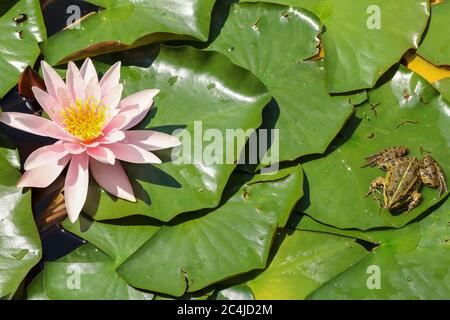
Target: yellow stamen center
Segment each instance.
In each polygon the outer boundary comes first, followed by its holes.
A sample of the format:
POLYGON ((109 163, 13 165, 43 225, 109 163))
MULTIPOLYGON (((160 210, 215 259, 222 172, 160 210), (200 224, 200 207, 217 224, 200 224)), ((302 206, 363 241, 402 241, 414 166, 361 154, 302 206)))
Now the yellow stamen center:
POLYGON ((90 141, 100 136, 105 122, 107 118, 107 107, 94 99, 90 98, 84 101, 78 100, 77 101, 61 111, 61 115, 62 123, 66 130, 74 136, 86 141, 90 141))

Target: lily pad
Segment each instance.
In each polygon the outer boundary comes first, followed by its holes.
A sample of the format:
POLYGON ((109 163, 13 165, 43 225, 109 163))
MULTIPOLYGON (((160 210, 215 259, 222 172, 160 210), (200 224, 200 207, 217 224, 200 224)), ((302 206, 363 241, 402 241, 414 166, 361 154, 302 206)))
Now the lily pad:
POLYGON ((26 299, 29 300, 50 300, 50 299, 46 294, 44 284, 44 273, 42 270, 32 281, 26 290, 26 299))
POLYGON ((345 270, 351 267, 367 255, 367 251, 352 239, 323 233, 304 231, 296 231, 294 232, 285 232, 278 243, 279 247, 268 268, 247 283, 257 300, 279 300, 286 299, 291 300, 304 299, 316 289, 345 270))
POLYGON ((43 55, 50 64, 57 64, 86 57, 119 50, 123 50, 165 40, 184 39, 191 39, 195 38, 205 41, 208 37, 210 21, 210 16, 215 0, 156 0, 148 1, 118 0, 114 1, 104 0, 92 0, 88 2, 104 8, 82 19, 78 27, 67 28, 59 32, 41 44, 43 55))
POLYGON ((34 299, 73 300, 153 300, 154 294, 142 292, 131 287, 115 272, 116 264, 113 260, 89 243, 77 249, 68 255, 54 262, 47 262, 43 271, 35 280, 28 289, 28 299, 34 299))
POLYGON ((18 1, 2 1, 0 4, 0 29, 2 30, 0 34, 0 73, 2 76, 0 83, 0 99, 12 88, 17 84, 20 75, 28 65, 33 66, 40 53, 38 42, 43 41, 46 36, 45 26, 40 8, 39 0, 22 0, 18 1))
POLYGON ((410 154, 420 158, 430 153, 441 165, 446 175, 450 177, 450 163, 449 106, 430 84, 413 72, 401 67, 390 81, 369 92, 369 102, 358 108, 356 114, 330 147, 326 155, 315 159, 309 159, 303 166, 306 177, 305 196, 297 207, 298 211, 306 213, 320 222, 340 228, 355 228, 363 230, 379 227, 402 227, 442 199, 437 190, 424 187, 420 190, 424 198, 420 205, 409 212, 393 213, 385 209, 381 209, 378 201, 371 197, 364 198, 371 182, 378 176, 384 176, 385 172, 377 168, 362 168, 366 157, 389 147, 402 145, 410 148, 410 154))
POLYGON ((298 230, 307 231, 313 231, 344 236, 357 239, 361 239, 365 241, 373 243, 375 246, 377 239, 373 238, 372 233, 363 231, 358 229, 341 229, 328 225, 326 225, 317 221, 305 214, 300 214, 296 212, 292 214, 293 218, 288 225, 288 227, 298 230))
POLYGON ((450 4, 448 0, 431 7, 432 14, 429 27, 423 41, 418 49, 417 53, 429 61, 436 65, 445 65, 450 66, 450 44, 448 30, 448 21, 450 14, 450 4))
POLYGON ((450 212, 450 201, 446 200, 438 209, 422 220, 409 225, 402 229, 370 232, 380 245, 357 264, 347 270, 319 289, 310 296, 311 299, 398 299, 402 300, 419 299, 447 299, 450 291, 450 275, 449 270, 450 258, 449 254, 450 212))
POLYGON ((217 294, 215 297, 216 300, 254 300, 254 297, 252 292, 250 288, 245 284, 240 284, 227 288, 223 289, 217 292, 217 294))
MULTIPOLYGON (((164 48, 152 47, 109 57, 113 60, 121 60, 126 64, 130 59, 136 64, 148 67, 123 66, 121 71, 126 95, 149 88, 157 88, 161 90, 155 101, 152 111, 138 128, 149 128, 171 134, 177 129, 181 130, 180 138, 186 145, 182 152, 190 155, 191 159, 180 157, 183 161, 178 162, 170 161, 170 155, 159 154, 166 162, 161 165, 136 165, 128 164, 124 166, 129 176, 137 199, 137 203, 120 200, 102 191, 93 182, 84 211, 98 220, 113 219, 136 214, 146 215, 166 222, 180 213, 217 206, 229 177, 235 166, 241 150, 235 144, 236 152, 231 153, 232 157, 228 159, 226 154, 220 155, 219 161, 208 163, 206 158, 201 155, 209 155, 208 146, 218 144, 213 140, 208 141, 202 134, 209 129, 220 135, 225 143, 227 131, 256 129, 260 126, 262 110, 270 99, 265 87, 249 72, 234 65, 219 53, 205 52, 190 48, 164 48), (196 148, 202 147, 199 153, 193 148, 195 139, 196 148), (184 139, 187 133, 192 139, 184 139)), ((98 63, 99 68, 106 69, 107 65, 98 63)))
MULTIPOLYGON (((41 258, 41 244, 31 209, 31 192, 26 192, 21 188, 16 188, 15 185, 20 178, 20 174, 17 169, 11 166, 10 162, 11 158, 4 155, 12 152, 6 151, 4 147, 0 145, 0 256, 0 297, 11 296, 15 293, 21 283, 30 270, 41 258)), ((6 140, 3 136, 0 140, 6 140)))
POLYGON ((409 53, 404 56, 405 66, 412 71, 416 72, 430 83, 436 88, 447 101, 450 101, 450 69, 446 66, 436 66, 420 56, 412 53, 409 53))
MULTIPOLYGON (((304 0, 268 0, 271 2, 308 9, 319 17, 326 28, 321 35, 325 54, 324 63, 326 71, 326 79, 328 91, 332 93, 348 92, 361 89, 373 87, 379 78, 392 66, 397 63, 408 49, 418 47, 421 36, 425 29, 429 18, 429 5, 427 0, 401 0, 395 1, 373 0, 320 0, 316 1, 304 0)), ((255 2, 259 0, 243 0, 243 2, 255 2)), ((291 40, 288 44, 292 44, 291 40)))
POLYGON ((213 32, 213 38, 208 50, 218 51, 229 57, 232 62, 251 71, 266 85, 276 102, 269 106, 267 123, 275 124, 274 128, 279 130, 279 161, 292 160, 307 154, 322 153, 351 114, 353 108, 348 97, 342 96, 333 97, 328 94, 324 82, 325 72, 318 62, 306 60, 318 53, 319 36, 322 28, 320 20, 307 10, 284 6, 260 3, 256 4, 233 4, 230 8, 225 5, 217 10, 213 28, 218 28, 226 17, 223 27, 218 31, 213 32), (215 33, 219 34, 214 38, 215 33))
POLYGON ((433 85, 449 103, 450 101, 450 76, 449 78, 445 78, 433 83, 433 85))
MULTIPOLYGON (((279 221, 290 212, 301 193, 301 171, 298 166, 282 169, 285 177, 274 180, 270 175, 260 176, 247 182, 237 191, 235 186, 239 184, 234 180, 226 195, 223 205, 209 212, 201 211, 196 213, 197 217, 193 219, 193 214, 186 215, 191 219, 163 227, 117 269, 131 286, 181 297, 186 292, 193 292, 229 277, 255 269, 261 269, 265 267, 271 242, 279 221)), ((242 182, 249 179, 249 175, 239 174, 232 178, 242 182)))
POLYGON ((130 217, 126 219, 119 220, 115 220, 114 223, 110 222, 103 222, 95 221, 85 216, 80 216, 76 223, 72 224, 68 219, 64 220, 62 224, 64 228, 99 248, 117 263, 120 264, 126 259, 157 232, 159 228, 158 226, 149 222, 149 218, 138 216, 130 217))

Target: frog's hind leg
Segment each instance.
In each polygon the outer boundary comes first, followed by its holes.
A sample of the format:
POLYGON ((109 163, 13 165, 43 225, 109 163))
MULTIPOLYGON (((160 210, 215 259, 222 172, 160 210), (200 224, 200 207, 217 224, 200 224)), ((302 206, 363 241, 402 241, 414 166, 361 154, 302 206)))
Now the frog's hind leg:
POLYGON ((442 169, 435 159, 430 156, 426 156, 423 160, 420 170, 419 170, 422 182, 427 186, 433 188, 438 188, 440 196, 448 191, 447 186, 444 174, 442 169))
POLYGON ((393 147, 385 149, 373 155, 366 157, 366 163, 362 166, 363 168, 369 166, 373 167, 377 166, 382 169, 387 170, 389 166, 394 160, 406 155, 410 151, 406 147, 401 146, 397 147, 393 147))
POLYGON ((411 211, 413 209, 420 203, 422 196, 419 192, 413 192, 410 197, 411 200, 410 201, 408 205, 407 212, 411 211))

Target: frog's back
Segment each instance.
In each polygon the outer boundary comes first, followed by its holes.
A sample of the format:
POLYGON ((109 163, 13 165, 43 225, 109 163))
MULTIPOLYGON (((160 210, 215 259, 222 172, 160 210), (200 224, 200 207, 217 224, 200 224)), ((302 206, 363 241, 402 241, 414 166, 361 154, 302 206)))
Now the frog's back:
POLYGON ((418 179, 420 166, 419 161, 414 157, 405 157, 400 159, 397 159, 397 163, 390 168, 386 176, 386 182, 384 188, 389 203, 387 203, 388 207, 395 203, 396 203, 409 196, 410 191, 414 188, 418 179))

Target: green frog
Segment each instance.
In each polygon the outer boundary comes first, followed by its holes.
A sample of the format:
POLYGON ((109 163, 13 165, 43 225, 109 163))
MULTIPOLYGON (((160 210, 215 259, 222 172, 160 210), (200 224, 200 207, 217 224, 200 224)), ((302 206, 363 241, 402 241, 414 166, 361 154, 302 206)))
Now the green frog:
POLYGON ((407 209, 408 212, 413 209, 420 203, 422 197, 420 190, 422 184, 432 188, 438 188, 440 196, 448 191, 443 170, 434 158, 428 155, 421 161, 412 156, 407 156, 409 149, 403 146, 399 146, 386 149, 366 158, 367 162, 363 167, 371 166, 372 167, 376 166, 383 170, 387 171, 386 176, 376 178, 371 184, 366 197, 382 188, 383 194, 383 207, 392 211, 407 209))

